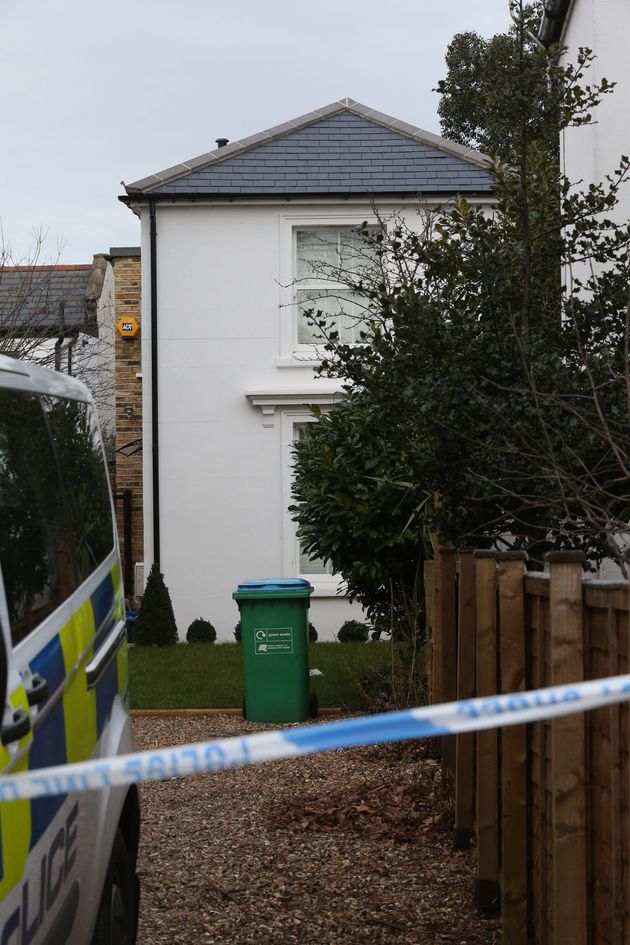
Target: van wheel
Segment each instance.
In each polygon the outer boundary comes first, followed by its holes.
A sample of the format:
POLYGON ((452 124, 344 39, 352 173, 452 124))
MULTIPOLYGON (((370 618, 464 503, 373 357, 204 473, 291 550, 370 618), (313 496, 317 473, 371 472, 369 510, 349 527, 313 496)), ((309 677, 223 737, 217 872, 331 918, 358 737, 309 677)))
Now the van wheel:
POLYGON ((118 829, 115 839, 98 912, 92 945, 135 945, 137 926, 139 888, 122 833, 118 829))

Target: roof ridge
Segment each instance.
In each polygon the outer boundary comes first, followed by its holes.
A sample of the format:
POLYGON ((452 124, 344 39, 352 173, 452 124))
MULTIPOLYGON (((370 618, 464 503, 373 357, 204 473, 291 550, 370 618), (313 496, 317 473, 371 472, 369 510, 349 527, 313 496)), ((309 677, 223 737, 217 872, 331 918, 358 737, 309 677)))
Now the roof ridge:
POLYGON ((0 264, 0 271, 26 272, 39 271, 57 271, 80 270, 91 270, 94 264, 61 264, 39 265, 23 265, 9 266, 0 264))
POLYGON ((127 195, 144 194, 159 186, 170 183, 201 167, 206 167, 226 160, 264 143, 272 141, 319 121, 345 111, 355 114, 423 144, 439 149, 483 168, 487 168, 491 161, 490 157, 471 148, 461 145, 366 106, 348 96, 337 101, 265 130, 238 140, 124 186, 127 195))

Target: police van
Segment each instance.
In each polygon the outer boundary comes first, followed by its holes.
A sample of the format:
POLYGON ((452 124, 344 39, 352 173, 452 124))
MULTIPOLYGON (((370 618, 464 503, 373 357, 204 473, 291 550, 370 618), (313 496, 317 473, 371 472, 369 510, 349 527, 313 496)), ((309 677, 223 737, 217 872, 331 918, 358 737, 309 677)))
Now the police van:
MULTIPOLYGON (((96 412, 89 390, 73 378, 0 356, 0 681, 4 706, 0 732, 0 776, 134 751, 128 708, 128 675, 124 596, 112 501, 96 412)), ((140 892, 136 871, 140 816, 136 786, 0 803, 0 945, 134 945, 140 892)))

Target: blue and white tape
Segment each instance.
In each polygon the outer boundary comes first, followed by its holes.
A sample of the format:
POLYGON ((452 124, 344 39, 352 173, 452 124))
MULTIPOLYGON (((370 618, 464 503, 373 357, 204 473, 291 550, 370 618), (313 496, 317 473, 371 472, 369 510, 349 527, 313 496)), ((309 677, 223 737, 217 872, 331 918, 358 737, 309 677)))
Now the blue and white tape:
POLYGON ((0 777, 0 802, 78 792, 134 783, 167 779, 331 750, 404 740, 448 735, 533 722, 602 707, 630 699, 630 674, 581 683, 469 700, 280 730, 136 753, 31 771, 0 777))

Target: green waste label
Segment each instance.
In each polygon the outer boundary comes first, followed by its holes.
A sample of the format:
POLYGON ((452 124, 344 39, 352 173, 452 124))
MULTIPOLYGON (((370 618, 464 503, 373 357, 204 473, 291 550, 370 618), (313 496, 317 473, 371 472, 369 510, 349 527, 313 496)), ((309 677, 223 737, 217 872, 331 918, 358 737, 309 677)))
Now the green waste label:
POLYGON ((293 628, 255 628, 254 632, 255 654, 259 654, 263 655, 268 654, 276 655, 289 654, 293 654, 293 628))

